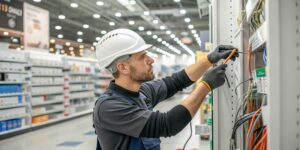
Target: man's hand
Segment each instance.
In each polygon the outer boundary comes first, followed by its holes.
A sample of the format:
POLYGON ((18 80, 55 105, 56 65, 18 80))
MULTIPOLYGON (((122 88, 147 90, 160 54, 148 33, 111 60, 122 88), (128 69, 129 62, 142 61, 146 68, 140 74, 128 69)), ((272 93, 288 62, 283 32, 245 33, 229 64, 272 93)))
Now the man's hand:
MULTIPOLYGON (((230 45, 219 45, 215 50, 208 54, 208 59, 212 64, 213 62, 213 64, 218 62, 218 61, 222 59, 226 59, 230 54, 235 47, 234 47, 230 45)), ((236 60, 234 59, 240 55, 236 52, 231 59, 234 60, 236 60)))
POLYGON ((211 90, 212 90, 224 84, 225 80, 225 73, 227 65, 228 64, 222 64, 220 65, 215 67, 207 71, 203 76, 203 77, 200 82, 204 83, 210 91, 211 90))

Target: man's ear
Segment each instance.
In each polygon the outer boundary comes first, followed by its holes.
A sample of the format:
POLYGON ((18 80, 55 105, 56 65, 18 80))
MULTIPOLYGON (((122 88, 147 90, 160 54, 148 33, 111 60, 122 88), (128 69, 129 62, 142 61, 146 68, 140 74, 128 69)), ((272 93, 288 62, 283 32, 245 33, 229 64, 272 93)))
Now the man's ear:
POLYGON ((121 75, 122 74, 127 74, 125 75, 129 74, 130 70, 129 69, 129 65, 125 63, 118 63, 117 66, 117 68, 121 75))

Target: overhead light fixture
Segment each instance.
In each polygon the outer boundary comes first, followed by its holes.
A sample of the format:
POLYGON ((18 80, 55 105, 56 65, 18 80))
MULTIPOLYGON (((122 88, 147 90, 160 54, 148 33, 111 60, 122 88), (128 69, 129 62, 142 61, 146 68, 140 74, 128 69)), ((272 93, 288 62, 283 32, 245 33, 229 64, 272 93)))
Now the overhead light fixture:
POLYGON ((81 52, 79 53, 83 53, 84 50, 82 49, 78 50, 81 52))
POLYGON ((129 3, 131 5, 135 5, 136 3, 136 1, 134 0, 130 0, 129 3))
POLYGON ((194 26, 190 24, 189 26, 188 24, 188 27, 189 29, 193 29, 194 27, 194 26))
POLYGON ((99 14, 93 14, 93 18, 97 19, 101 17, 99 14))
POLYGON ((191 33, 195 34, 196 32, 197 34, 196 30, 191 30, 191 33))
POLYGON ((186 14, 186 10, 185 9, 181 9, 179 12, 182 14, 186 14))
POLYGON ((89 29, 89 25, 87 24, 83 24, 83 28, 87 29, 88 27, 89 29))
POLYGON ((147 31, 147 35, 152 35, 152 32, 151 31, 147 31))
POLYGON ((83 35, 83 32, 82 31, 78 31, 77 34, 78 35, 83 35))
MULTIPOLYGON (((69 47, 69 50, 72 51, 74 50, 74 47, 69 47)), ((74 52, 73 51, 73 53, 74 53, 74 52)))
POLYGON ((144 27, 143 26, 139 26, 138 29, 140 31, 144 31, 144 27))
POLYGON ((96 5, 101 6, 105 5, 104 4, 104 2, 102 1, 98 1, 97 0, 96 5))
POLYGON ((3 32, 3 35, 7 36, 8 34, 9 36, 9 32, 5 32, 7 31, 3 32))
POLYGON ((192 20, 190 18, 186 18, 183 20, 187 23, 188 23, 192 20))
POLYGON ((196 38, 200 36, 198 34, 194 34, 195 39, 196 38))
POLYGON ((158 20, 153 20, 154 25, 155 24, 158 24, 158 20))
POLYGON ((100 37, 96 37, 96 39, 98 42, 101 38, 100 37))
POLYGON ((115 15, 117 17, 121 17, 123 15, 119 12, 116 12, 115 15))
POLYGON ((153 53, 151 52, 147 52, 147 56, 148 54, 149 56, 154 58, 158 58, 158 54, 153 53))
POLYGON ((165 30, 167 28, 164 26, 160 26, 161 31, 162 30, 165 30))
POLYGON ((157 41, 160 42, 163 40, 160 38, 158 38, 157 41))
POLYGON ((51 43, 55 43, 55 39, 51 39, 50 42, 51 43))
POLYGON ((79 43, 83 42, 83 39, 79 38, 78 37, 77 42, 81 42, 79 43))
POLYGON ((171 32, 172 31, 168 30, 167 29, 166 34, 171 34, 171 32))
POLYGON ((59 16, 58 14, 58 19, 62 20, 66 18, 64 15, 60 14, 59 16))
POLYGON ((69 5, 73 8, 77 8, 78 6, 78 4, 76 3, 72 3, 69 5))
POLYGON ((168 43, 166 41, 162 41, 162 44, 166 45, 168 43))
POLYGON ((41 2, 41 0, 32 0, 35 2, 41 2))
POLYGON ((106 34, 108 32, 104 30, 103 31, 102 29, 101 34, 106 34))
POLYGON ((174 2, 178 3, 179 2, 181 1, 179 0, 174 0, 174 2))
POLYGON ((64 37, 63 34, 58 34, 57 37, 61 39, 62 38, 64 37))
POLYGON ((175 38, 176 37, 175 34, 171 34, 170 36, 171 38, 175 38))
POLYGON ((79 48, 82 49, 84 48, 84 45, 80 45, 79 48))
POLYGON ((150 15, 150 12, 148 11, 144 11, 144 15, 150 15))
POLYGON ((66 46, 70 46, 72 44, 70 42, 66 42, 65 44, 66 46))
POLYGON ((110 27, 111 26, 115 26, 115 22, 109 22, 110 27))
POLYGON ((156 35, 151 36, 154 38, 152 39, 157 39, 159 37, 156 35))
POLYGON ((56 30, 61 30, 62 28, 62 27, 58 25, 56 26, 55 27, 56 30))
POLYGON ((131 25, 134 25, 136 23, 132 20, 131 20, 127 22, 131 25))

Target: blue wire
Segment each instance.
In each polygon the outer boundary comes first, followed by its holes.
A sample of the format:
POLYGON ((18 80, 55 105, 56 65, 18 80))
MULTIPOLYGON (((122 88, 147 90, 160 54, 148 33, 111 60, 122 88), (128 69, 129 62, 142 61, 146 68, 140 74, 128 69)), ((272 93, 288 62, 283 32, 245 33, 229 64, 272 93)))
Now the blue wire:
POLYGON ((266 48, 264 48, 263 59, 265 65, 267 65, 267 52, 266 48))

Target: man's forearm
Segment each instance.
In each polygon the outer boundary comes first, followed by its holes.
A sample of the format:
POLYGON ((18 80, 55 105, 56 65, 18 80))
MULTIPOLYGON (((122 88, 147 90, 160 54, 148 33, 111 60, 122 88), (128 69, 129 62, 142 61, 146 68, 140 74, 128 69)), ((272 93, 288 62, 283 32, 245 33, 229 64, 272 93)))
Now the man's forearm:
POLYGON ((207 94, 208 94, 209 90, 203 83, 199 83, 199 86, 195 89, 193 91, 181 104, 182 105, 186 108, 187 108, 190 113, 191 116, 193 117, 195 115, 204 99, 207 94))
POLYGON ((185 69, 187 75, 189 76, 190 80, 195 81, 196 81, 205 73, 208 68, 212 66, 211 61, 210 63, 207 57, 207 54, 206 56, 202 58, 202 59, 195 63, 191 65, 186 68, 185 69))

